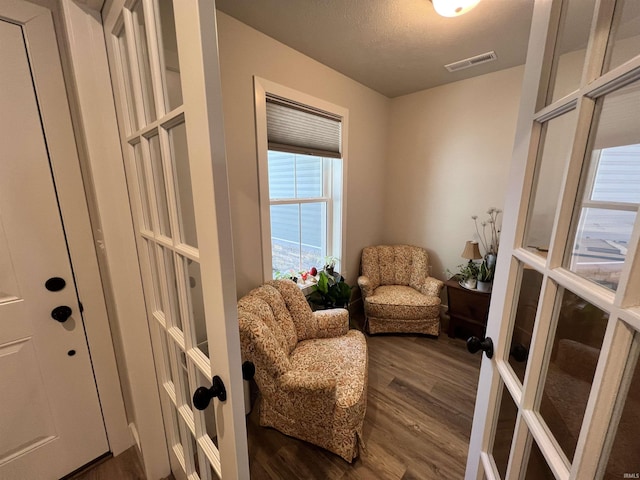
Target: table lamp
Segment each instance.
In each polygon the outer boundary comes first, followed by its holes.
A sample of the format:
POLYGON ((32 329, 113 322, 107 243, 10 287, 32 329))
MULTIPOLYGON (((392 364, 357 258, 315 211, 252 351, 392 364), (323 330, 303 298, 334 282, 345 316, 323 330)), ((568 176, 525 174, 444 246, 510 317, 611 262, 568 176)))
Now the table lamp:
POLYGON ((467 241, 464 249, 461 255, 462 258, 468 259, 470 264, 474 260, 482 258, 479 248, 478 242, 467 241))

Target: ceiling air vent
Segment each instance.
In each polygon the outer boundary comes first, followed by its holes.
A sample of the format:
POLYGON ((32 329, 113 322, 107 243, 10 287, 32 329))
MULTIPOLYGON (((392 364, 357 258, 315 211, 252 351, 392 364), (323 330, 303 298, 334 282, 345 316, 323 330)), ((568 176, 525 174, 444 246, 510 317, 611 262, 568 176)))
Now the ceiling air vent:
POLYGON ((450 72, 452 72, 468 68, 484 63, 490 62, 496 60, 497 56, 494 51, 492 51, 478 55, 462 60, 445 65, 445 68, 450 72))

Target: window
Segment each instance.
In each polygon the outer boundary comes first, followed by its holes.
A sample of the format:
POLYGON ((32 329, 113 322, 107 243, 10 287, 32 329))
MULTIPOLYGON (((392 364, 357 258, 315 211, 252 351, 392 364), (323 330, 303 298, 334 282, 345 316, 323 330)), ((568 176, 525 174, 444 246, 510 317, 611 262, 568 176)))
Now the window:
POLYGON ((319 266, 320 260, 329 254, 328 241, 332 224, 331 176, 332 159, 315 156, 268 150, 268 159, 271 233, 272 268, 274 276, 277 272, 285 272, 292 268, 296 271, 307 270, 312 266, 319 266))
POLYGON ((345 153, 343 136, 346 110, 256 77, 256 116, 261 198, 261 220, 263 247, 263 268, 265 280, 284 274, 309 270, 313 266, 320 268, 326 256, 338 257, 337 267, 339 271, 343 244, 343 216, 344 199, 343 190, 345 153))

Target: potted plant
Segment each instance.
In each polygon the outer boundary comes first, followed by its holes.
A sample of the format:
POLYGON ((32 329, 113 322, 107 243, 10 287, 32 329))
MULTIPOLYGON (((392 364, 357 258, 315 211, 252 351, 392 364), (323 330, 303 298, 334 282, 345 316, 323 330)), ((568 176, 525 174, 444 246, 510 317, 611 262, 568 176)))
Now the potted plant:
POLYGON ((326 256, 323 261, 324 265, 323 270, 325 270, 329 275, 333 275, 334 273, 335 266, 338 260, 339 259, 333 256, 326 256))
POLYGON ((308 297, 308 301, 317 308, 326 309, 342 307, 347 307, 351 296, 352 288, 345 282, 342 276, 336 278, 324 271, 319 271, 317 283, 312 287, 313 291, 308 297))
POLYGON ((477 279, 477 290, 484 292, 489 292, 491 291, 495 270, 495 263, 491 264, 486 257, 485 257, 479 267, 477 279))
MULTIPOLYGON (((457 265, 458 272, 452 274, 452 277, 455 277, 465 287, 469 289, 475 289, 477 285, 477 281, 479 273, 480 268, 478 264, 470 260, 468 263, 457 265)), ((447 273, 451 273, 448 269, 447 273)))

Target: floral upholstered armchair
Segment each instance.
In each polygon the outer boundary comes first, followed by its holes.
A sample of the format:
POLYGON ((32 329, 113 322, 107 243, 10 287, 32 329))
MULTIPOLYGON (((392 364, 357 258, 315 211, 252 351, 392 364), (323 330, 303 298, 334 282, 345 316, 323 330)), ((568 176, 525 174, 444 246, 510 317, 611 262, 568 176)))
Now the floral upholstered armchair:
POLYGON ((386 246, 388 245, 367 247, 363 249, 361 261, 361 275, 358 280, 363 299, 366 324, 369 333, 406 332, 440 335, 440 293, 444 285, 442 281, 428 276, 428 254, 426 250, 417 246, 402 245, 386 246))
POLYGON ((291 280, 275 280, 255 289, 238 301, 241 346, 243 360, 253 362, 256 368, 255 379, 261 394, 260 425, 274 427, 283 433, 312 443, 335 453, 350 462, 358 455, 366 407, 368 364, 366 339, 360 331, 348 329, 348 312, 342 308, 312 312, 302 291, 291 280))

